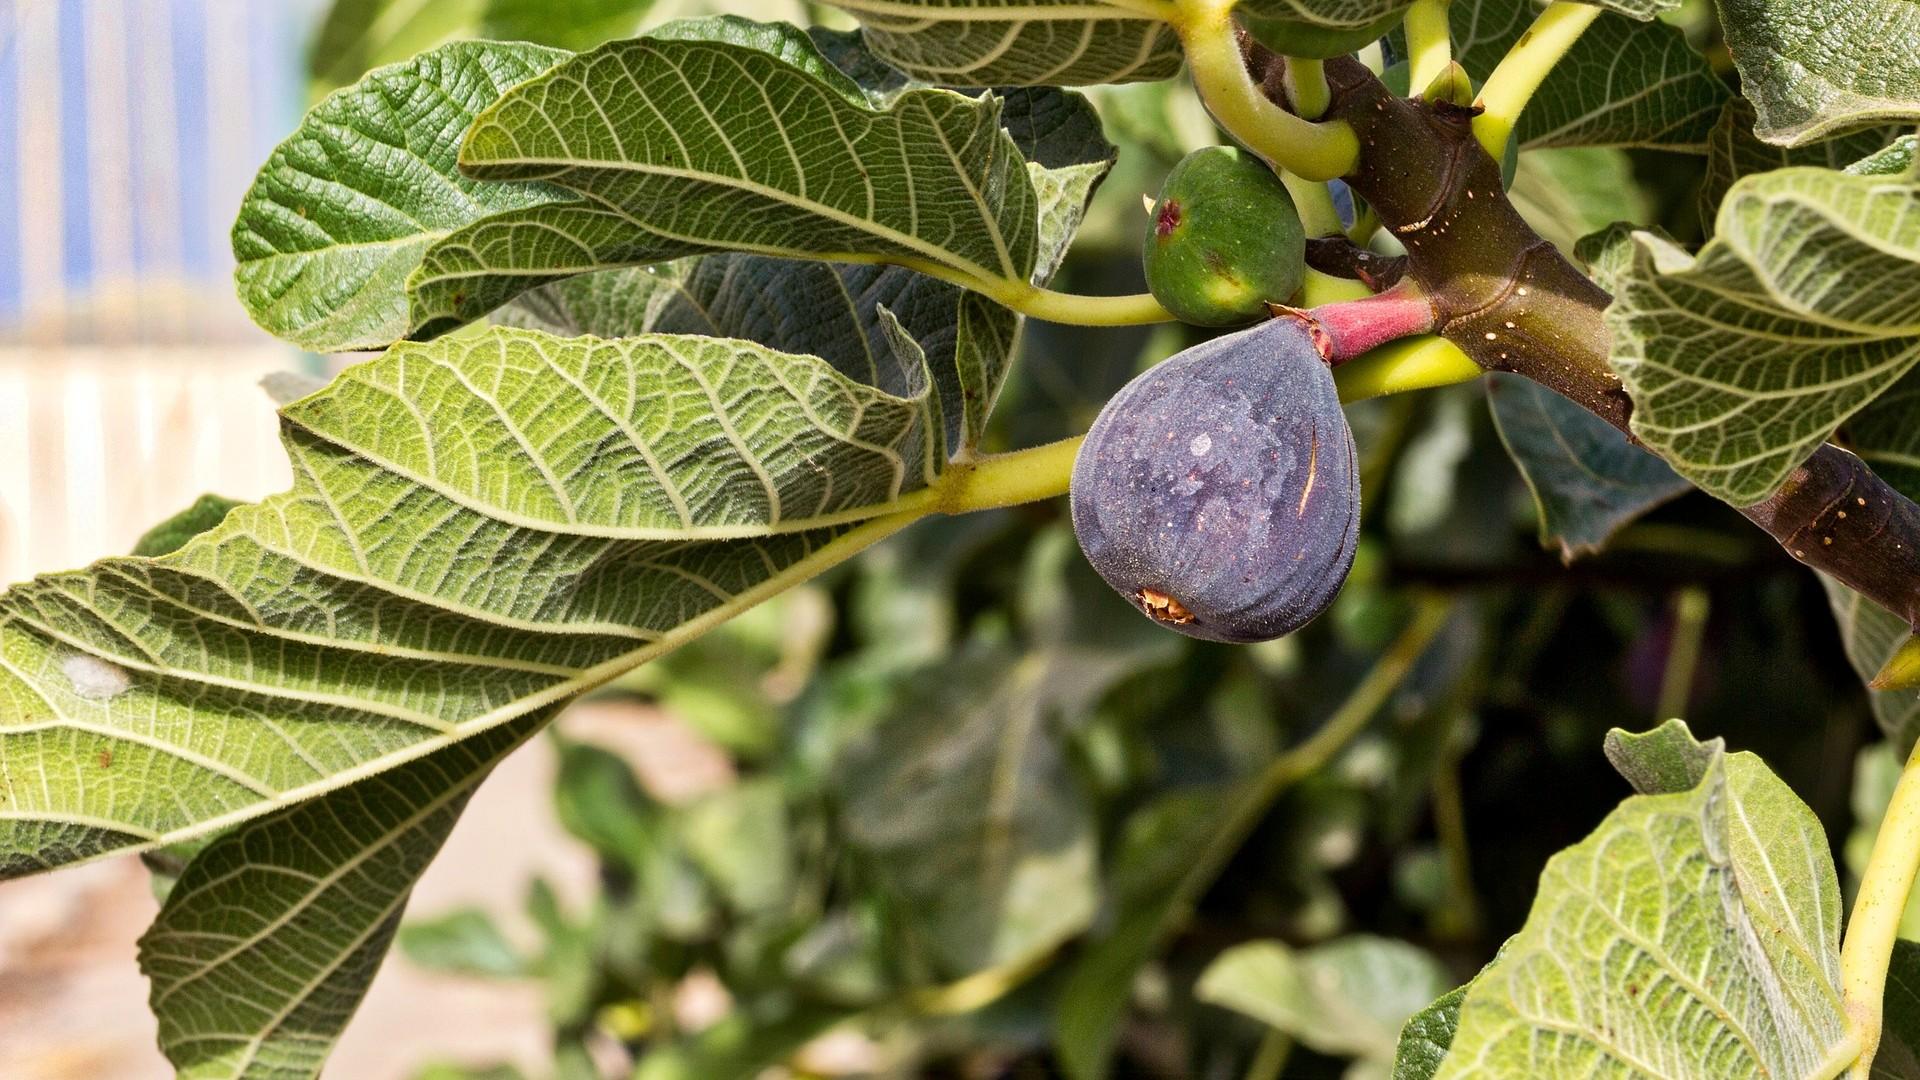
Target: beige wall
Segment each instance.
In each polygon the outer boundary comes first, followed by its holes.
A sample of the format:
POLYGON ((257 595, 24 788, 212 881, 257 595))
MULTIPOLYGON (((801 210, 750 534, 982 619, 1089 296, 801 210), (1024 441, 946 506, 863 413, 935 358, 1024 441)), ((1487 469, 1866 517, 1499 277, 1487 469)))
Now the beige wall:
POLYGON ((289 468, 277 440, 273 404, 256 384, 266 373, 287 368, 298 355, 282 347, 152 346, 0 349, 0 583, 16 582, 37 573, 76 568, 102 556, 125 553, 146 530, 210 490, 233 498, 256 499, 289 486, 289 468))

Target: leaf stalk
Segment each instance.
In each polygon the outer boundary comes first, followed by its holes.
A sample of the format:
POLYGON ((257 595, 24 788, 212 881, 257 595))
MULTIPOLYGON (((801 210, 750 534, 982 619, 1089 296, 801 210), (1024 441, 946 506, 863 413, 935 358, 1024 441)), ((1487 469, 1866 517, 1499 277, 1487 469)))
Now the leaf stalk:
POLYGON ((1408 47, 1409 73, 1409 86, 1416 90, 1429 85, 1442 74, 1452 61, 1449 16, 1450 0, 1416 0, 1406 12, 1404 27, 1408 47))
MULTIPOLYGON (((1546 7, 1500 61, 1482 88, 1477 103, 1483 111, 1473 121, 1474 136, 1490 156, 1499 161, 1521 112, 1550 72, 1602 12, 1600 8, 1564 0, 1557 0, 1546 7)), ((1416 77, 1411 86, 1426 85, 1416 77)))
POLYGON ((1359 161, 1360 143, 1351 126, 1342 122, 1316 122, 1294 114, 1275 102, 1250 75, 1245 64, 1238 31, 1232 19, 1233 0, 1182 0, 1177 25, 1197 91, 1214 118, 1236 139, 1271 165, 1316 182, 1337 178, 1350 171, 1359 161))

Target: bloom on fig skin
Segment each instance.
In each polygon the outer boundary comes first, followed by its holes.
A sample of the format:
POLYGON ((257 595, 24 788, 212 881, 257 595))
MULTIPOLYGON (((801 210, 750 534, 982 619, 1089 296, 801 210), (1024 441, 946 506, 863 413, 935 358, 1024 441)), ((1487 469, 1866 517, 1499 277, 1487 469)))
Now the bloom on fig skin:
POLYGON ((1357 454, 1330 372, 1303 325, 1277 319, 1190 348, 1142 374, 1111 399, 1094 423, 1075 460, 1070 495, 1074 528, 1084 554, 1109 585, 1152 619, 1189 636, 1225 642, 1254 642, 1283 636, 1305 625, 1331 604, 1353 563, 1360 521, 1357 454))

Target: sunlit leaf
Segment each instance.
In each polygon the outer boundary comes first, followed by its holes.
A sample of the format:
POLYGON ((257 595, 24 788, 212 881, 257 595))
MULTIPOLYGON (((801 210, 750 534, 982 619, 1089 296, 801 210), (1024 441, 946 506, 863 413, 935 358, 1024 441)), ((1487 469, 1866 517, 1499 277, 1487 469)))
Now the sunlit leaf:
POLYGON ((999 100, 914 88, 878 109, 797 30, 712 19, 680 31, 615 44, 574 59, 514 89, 476 120, 461 150, 461 169, 470 176, 498 181, 538 181, 567 187, 576 198, 494 216, 453 234, 430 249, 410 283, 414 332, 429 335, 472 320, 534 285, 589 270, 727 251, 850 262, 891 262, 978 287, 1023 287, 1036 268, 1039 208, 1024 159, 1000 126, 999 100))
POLYGON ((455 746, 290 809, 258 819, 222 837, 194 858, 141 943, 141 967, 152 982, 151 1005, 160 1025, 159 1043, 183 1078, 315 1077, 386 954, 411 888, 442 845, 472 793, 494 765, 546 719, 535 713, 455 746))
POLYGON ((1606 317, 1613 336, 1613 361, 1634 401, 1633 430, 1643 441, 1698 486, 1736 505, 1748 505, 1770 495, 1841 423, 1899 380, 1920 358, 1920 185, 1901 177, 1854 176, 1816 168, 1790 168, 1748 177, 1735 184, 1720 207, 1715 236, 1695 255, 1655 233, 1615 231, 1589 260, 1615 297, 1606 317))
POLYGON ((565 700, 610 679, 851 554, 914 517, 900 514, 861 526, 825 525, 880 513, 941 465, 924 405, 854 384, 821 361, 716 339, 557 340, 527 331, 499 329, 453 341, 400 347, 287 410, 283 431, 296 479, 293 491, 229 513, 222 525, 161 560, 116 559, 12 589, 0 602, 0 873, 14 875, 102 854, 187 840, 344 786, 565 700))
POLYGON ((1823 827, 1808 808, 1754 756, 1707 745, 1699 782, 1690 789, 1628 797, 1588 838, 1549 861, 1525 926, 1468 991, 1440 1080, 1469 1077, 1529 1078, 1617 1071, 1677 1076, 1747 1077, 1828 1075, 1855 1052, 1839 996, 1839 930, 1844 911, 1823 827))
POLYGON ((322 352, 381 347, 407 334, 406 279, 435 240, 486 215, 555 200, 565 193, 537 184, 487 183, 460 175, 455 165, 461 136, 475 116, 510 86, 538 74, 568 54, 519 44, 456 43, 377 71, 320 103, 265 164, 245 199, 232 234, 240 299, 260 326, 296 344, 322 352))

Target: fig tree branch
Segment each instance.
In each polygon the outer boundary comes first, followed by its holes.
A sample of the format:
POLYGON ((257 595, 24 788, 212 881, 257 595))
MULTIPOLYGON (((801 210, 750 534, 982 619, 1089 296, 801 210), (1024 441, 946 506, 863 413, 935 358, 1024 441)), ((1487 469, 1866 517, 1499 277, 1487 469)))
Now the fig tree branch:
MULTIPOLYGON (((1482 149, 1472 108, 1396 98, 1360 63, 1346 58, 1326 65, 1334 99, 1326 117, 1348 123, 1368 150, 1345 180, 1371 205, 1407 249, 1407 274, 1432 299, 1437 332, 1485 370, 1509 371, 1531 378, 1584 406, 1630 436, 1631 402, 1609 364, 1610 336, 1602 317, 1611 297, 1530 228, 1504 195, 1498 164, 1482 149)), ((1896 491, 1856 456, 1829 443, 1810 456, 1773 497, 1739 510, 1804 564, 1823 570, 1920 630, 1920 506, 1896 491)), ((1258 82, 1280 59, 1252 42, 1247 55, 1251 78, 1258 82)))

